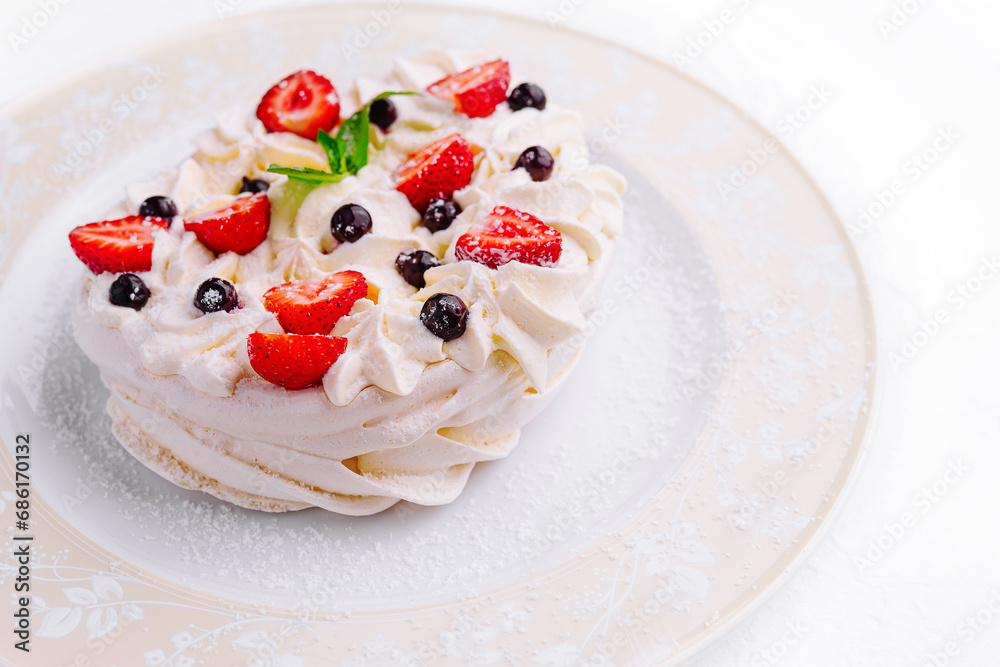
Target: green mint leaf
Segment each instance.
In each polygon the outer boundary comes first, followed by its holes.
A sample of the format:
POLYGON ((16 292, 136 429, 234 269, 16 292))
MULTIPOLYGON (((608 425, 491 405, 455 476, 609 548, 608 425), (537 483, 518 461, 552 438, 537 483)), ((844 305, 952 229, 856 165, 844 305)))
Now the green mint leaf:
MULTIPOLYGON (((343 144, 342 152, 337 155, 343 160, 337 163, 350 173, 355 174, 368 163, 368 148, 370 136, 370 124, 369 115, 372 102, 392 96, 399 95, 415 95, 420 94, 412 91, 387 91, 378 95, 367 103, 350 117, 344 121, 339 130, 335 142, 343 144)), ((337 167, 331 162, 331 170, 336 171, 337 167)))
POLYGON ((387 91, 376 96, 342 123, 335 137, 320 129, 317 138, 317 142, 326 155, 330 169, 328 172, 307 168, 293 168, 270 165, 267 171, 285 175, 290 178, 313 183, 336 183, 349 174, 357 174, 368 162, 368 150, 370 138, 370 109, 372 102, 396 95, 417 95, 421 93, 409 91, 387 91))
POLYGON ((368 162, 369 130, 369 106, 365 105, 362 109, 355 113, 342 124, 337 135, 337 142, 343 146, 344 164, 347 171, 355 175, 368 162))
POLYGON ((313 183, 321 184, 338 182, 346 176, 346 173, 334 173, 308 168, 283 167, 273 164, 268 167, 267 172, 285 175, 292 179, 313 183))
POLYGON ((415 91, 386 91, 379 94, 368 103, 370 106, 370 103, 376 100, 384 99, 391 96, 406 95, 421 95, 422 93, 415 91))
POLYGON ((326 132, 321 130, 318 133, 317 141, 326 154, 330 168, 332 173, 343 174, 347 171, 344 161, 344 144, 326 132))

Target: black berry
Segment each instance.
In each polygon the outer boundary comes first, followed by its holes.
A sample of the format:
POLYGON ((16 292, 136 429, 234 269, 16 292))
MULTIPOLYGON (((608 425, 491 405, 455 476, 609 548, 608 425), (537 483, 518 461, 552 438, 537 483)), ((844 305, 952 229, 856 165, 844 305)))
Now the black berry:
POLYGON ((176 204, 171 198, 164 196, 152 196, 143 201, 139 209, 139 216, 151 216, 163 218, 168 220, 178 215, 178 209, 176 204))
POLYGON ((419 289, 425 286, 424 272, 441 264, 434 254, 425 250, 415 250, 408 253, 404 252, 399 254, 395 262, 396 267, 407 283, 419 289))
POLYGON ((342 206, 333 214, 331 222, 331 232, 335 239, 342 243, 349 242, 354 243, 372 230, 372 220, 368 211, 362 206, 355 204, 347 204, 342 206))
POLYGON ((554 158, 548 150, 540 146, 534 146, 525 150, 519 157, 514 168, 525 168, 533 181, 545 181, 550 177, 554 166, 554 158))
POLYGON ((130 273, 123 273, 110 285, 109 300, 113 305, 132 308, 137 311, 143 308, 149 299, 151 294, 149 289, 137 275, 130 273))
POLYGON ((457 296, 444 293, 432 295, 424 304, 420 314, 421 323, 434 335, 446 341, 457 339, 465 333, 468 319, 468 309, 465 303, 457 296))
POLYGON ((372 101, 369 112, 369 119, 384 132, 398 119, 398 111, 394 103, 389 98, 384 98, 372 101))
POLYGON ((246 177, 243 177, 241 187, 239 193, 256 193, 267 192, 270 186, 269 182, 261 179, 250 179, 246 177))
POLYGON ((451 200, 443 199, 436 199, 431 201, 425 210, 422 215, 422 222, 424 226, 432 232, 440 231, 448 228, 459 214, 462 210, 457 203, 451 200))
POLYGON ((522 83, 513 89, 508 99, 508 104, 513 111, 518 111, 524 108, 529 107, 535 108, 542 111, 546 105, 546 97, 544 92, 538 85, 531 83, 522 83))
POLYGON ((233 284, 222 278, 210 278, 202 283, 198 288, 194 302, 195 307, 205 313, 211 313, 221 311, 229 312, 240 307, 237 292, 233 284))

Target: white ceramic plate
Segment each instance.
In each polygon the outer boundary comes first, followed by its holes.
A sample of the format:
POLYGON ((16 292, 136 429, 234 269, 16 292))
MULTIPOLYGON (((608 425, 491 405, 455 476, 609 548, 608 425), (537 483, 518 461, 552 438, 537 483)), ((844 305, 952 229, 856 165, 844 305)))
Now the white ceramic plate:
MULTIPOLYGON (((6 481, 0 525, 14 524, 13 450, 17 434, 30 434, 32 445, 33 643, 30 658, 0 644, 0 656, 21 665, 68 665, 81 655, 99 665, 253 665, 648 664, 691 654, 762 599, 814 545, 860 459, 874 380, 874 334, 867 296, 854 254, 821 194, 788 154, 730 104, 668 67, 598 40, 507 16, 407 5, 383 27, 371 7, 339 5, 257 14, 188 31, 0 109, 0 340, 3 352, 0 433, 6 481), (452 47, 496 51, 540 83, 551 99, 584 112, 594 154, 628 176, 626 229, 585 356, 568 386, 507 459, 477 467, 462 497, 447 507, 421 508, 404 503, 378 516, 352 519, 314 510, 278 515, 251 512, 169 484, 132 459, 110 435, 99 376, 72 341, 69 316, 81 270, 65 240, 69 228, 94 219, 122 197, 124 184, 153 176, 193 151, 189 141, 223 105, 254 104, 266 87, 294 68, 316 67, 343 87, 356 75, 386 73, 395 57, 440 47, 442 34, 452 47), (356 28, 374 35, 362 49, 356 28)), ((11 584, 14 561, 6 561, 3 586, 11 584)))

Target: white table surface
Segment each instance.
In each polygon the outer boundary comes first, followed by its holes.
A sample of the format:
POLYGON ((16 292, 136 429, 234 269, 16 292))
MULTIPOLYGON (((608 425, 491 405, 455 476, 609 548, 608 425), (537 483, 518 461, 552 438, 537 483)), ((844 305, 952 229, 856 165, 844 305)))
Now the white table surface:
MULTIPOLYGON (((884 378, 870 454, 847 504, 809 561, 759 611, 693 661, 700 665, 998 665, 1000 655, 1000 311, 1000 278, 988 266, 1000 257, 1000 220, 994 204, 1000 191, 1000 4, 994 0, 715 0, 482 0, 465 5, 493 7, 544 19, 547 11, 569 10, 566 25, 614 39, 668 61, 726 8, 733 19, 686 70, 720 91, 771 127, 808 100, 813 86, 824 86, 832 96, 787 143, 816 179, 847 223, 899 178, 907 188, 856 240, 875 296, 884 378), (907 170, 910 157, 931 148, 939 131, 949 130, 959 137, 916 181, 907 170), (948 320, 902 363, 889 357, 942 309, 948 320), (982 270, 987 280, 966 300, 959 291, 982 270), (887 532, 907 515, 913 517, 897 540, 887 532), (898 30, 880 30, 880 21, 891 21, 896 5, 898 30), (926 488, 935 502, 915 498, 926 488)), ((108 0, 0 0, 0 104, 91 60, 168 30, 218 18, 215 0, 136 1, 108 0), (62 3, 48 23, 15 52, 9 36, 44 3, 62 3)), ((282 0, 232 0, 238 13, 288 4, 282 0)))

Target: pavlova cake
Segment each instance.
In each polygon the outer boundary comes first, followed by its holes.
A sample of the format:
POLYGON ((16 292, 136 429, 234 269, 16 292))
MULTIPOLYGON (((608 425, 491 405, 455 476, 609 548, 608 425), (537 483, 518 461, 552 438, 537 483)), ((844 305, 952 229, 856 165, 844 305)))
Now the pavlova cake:
POLYGON ((622 176, 589 160, 580 115, 549 103, 539 85, 513 80, 506 60, 450 51, 397 62, 387 79, 357 79, 342 99, 330 79, 311 71, 297 71, 269 89, 257 108, 221 113, 214 129, 198 137, 194 156, 149 182, 129 186, 126 200, 103 221, 83 225, 70 232, 71 247, 87 267, 74 320, 76 338, 111 392, 108 407, 117 440, 145 465, 182 487, 201 490, 246 508, 280 512, 314 506, 349 515, 376 514, 402 499, 426 506, 449 503, 461 492, 475 463, 504 457, 517 445, 520 429, 549 403, 577 361, 591 310, 622 226, 622 176))

